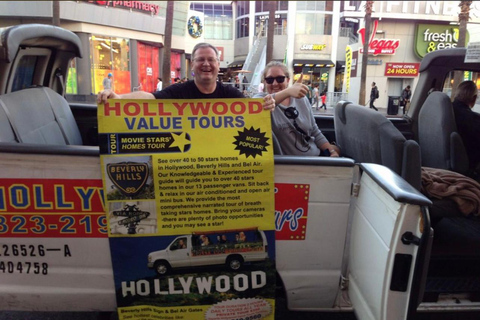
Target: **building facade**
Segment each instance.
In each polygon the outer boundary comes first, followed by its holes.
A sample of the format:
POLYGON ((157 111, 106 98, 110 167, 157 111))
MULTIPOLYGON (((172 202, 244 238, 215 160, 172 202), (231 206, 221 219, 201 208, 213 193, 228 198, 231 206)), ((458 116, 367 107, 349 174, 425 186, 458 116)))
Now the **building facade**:
MULTIPOLYGON (((66 92, 70 100, 94 102, 95 95, 103 89, 103 80, 111 72, 113 89, 120 94, 137 90, 155 91, 157 79, 162 73, 162 67, 165 21, 166 2, 162 1, 59 1, 61 26, 77 34, 82 41, 83 58, 73 60, 69 70, 66 92)), ((0 2, 0 27, 29 23, 52 24, 52 1, 34 1, 32 2, 0 2)), ((185 26, 188 10, 188 2, 175 2, 175 16, 173 22, 171 65, 171 78, 186 77, 188 68, 189 53, 186 51, 184 38, 187 32, 185 26)))
MULTIPOLYGON (((319 84, 320 90, 341 91, 342 82, 336 76, 342 66, 343 55, 337 60, 337 52, 339 47, 343 47, 348 44, 349 38, 345 33, 340 32, 339 16, 340 12, 340 2, 336 1, 277 1, 275 15, 273 60, 284 61, 296 78, 303 73, 303 79, 305 83, 319 84)), ((234 1, 235 25, 235 60, 231 67, 241 68, 246 60, 255 40, 267 36, 269 20, 269 13, 268 2, 256 1, 234 1)))
MULTIPOLYGON (((375 82, 380 92, 380 97, 375 105, 386 107, 393 97, 400 96, 403 89, 409 84, 414 91, 418 77, 421 60, 427 53, 445 48, 456 47, 459 33, 458 18, 460 1, 375 1, 373 7, 371 33, 369 37, 369 46, 366 82, 367 94, 367 100, 370 92, 370 83, 375 82)), ((358 35, 358 41, 350 44, 351 55, 349 64, 350 68, 344 78, 344 90, 349 92, 349 99, 357 103, 360 87, 360 75, 363 45, 365 39, 363 18, 365 15, 364 2, 358 1, 344 1, 341 13, 341 23, 352 26, 358 35)), ((480 41, 480 33, 475 31, 480 19, 480 3, 473 1, 470 13, 469 27, 467 33, 467 42, 480 41)))
MULTIPOLYGON (((358 104, 362 50, 365 39, 364 31, 365 1, 277 1, 277 9, 275 13, 275 27, 273 59, 285 62, 295 76, 303 75, 304 82, 318 83, 320 88, 332 92, 348 92, 348 99, 358 104)), ((380 90, 380 97, 377 102, 381 106, 387 106, 390 96, 398 96, 407 85, 415 86, 421 60, 425 54, 432 51, 455 46, 458 39, 458 25, 459 1, 374 1, 370 42, 367 71, 367 91, 374 81, 380 90)), ((235 53, 232 68, 242 68, 257 37, 265 37, 268 26, 268 9, 265 2, 257 1, 233 1, 234 6, 235 28, 235 53)), ((471 5, 469 27, 471 28, 480 22, 480 3, 475 1, 471 5)), ((474 38, 479 32, 471 32, 467 37, 467 41, 480 41, 474 38)))
MULTIPOLYGON (((94 97, 102 88, 103 79, 112 72, 114 89, 118 94, 135 90, 155 91, 158 76, 162 75, 167 1, 59 1, 61 26, 74 32, 80 37, 83 45, 83 58, 72 61, 67 86, 67 97, 72 100, 94 101, 94 97)), ((296 79, 302 73, 304 81, 319 84, 320 90, 348 93, 348 100, 358 103, 362 50, 365 37, 363 33, 364 1, 277 1, 274 22, 274 42, 273 59, 285 62, 296 79)), ((455 46, 458 39, 458 1, 374 1, 367 72, 367 83, 376 82, 380 92, 379 105, 387 105, 389 96, 398 96, 406 85, 415 86, 420 62, 423 56, 430 51, 455 46)), ((211 42, 220 52, 220 78, 227 82, 240 70, 247 65, 258 45, 264 45, 268 33, 269 11, 266 1, 174 1, 174 8, 170 78, 192 78, 190 63, 192 48, 199 42, 211 42)), ((26 23, 52 23, 52 1, 12 2, 2 1, 0 5, 0 27, 26 23)), ((471 5, 469 28, 475 28, 480 21, 480 3, 475 1, 471 5)), ((259 76, 261 69, 250 66, 249 80, 259 76)), ((478 41, 480 32, 470 32, 468 41, 478 41)), ((257 65, 264 65, 268 61, 259 61, 257 65)))

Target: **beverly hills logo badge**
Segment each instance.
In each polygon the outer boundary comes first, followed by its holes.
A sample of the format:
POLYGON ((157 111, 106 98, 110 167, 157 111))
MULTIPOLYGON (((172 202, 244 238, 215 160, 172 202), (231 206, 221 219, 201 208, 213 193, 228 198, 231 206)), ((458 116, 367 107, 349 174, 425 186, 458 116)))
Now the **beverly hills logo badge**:
POLYGON ((121 193, 128 197, 133 197, 139 193, 145 187, 149 174, 149 168, 146 163, 124 162, 119 163, 107 164, 107 172, 108 176, 112 182, 118 189, 121 193))

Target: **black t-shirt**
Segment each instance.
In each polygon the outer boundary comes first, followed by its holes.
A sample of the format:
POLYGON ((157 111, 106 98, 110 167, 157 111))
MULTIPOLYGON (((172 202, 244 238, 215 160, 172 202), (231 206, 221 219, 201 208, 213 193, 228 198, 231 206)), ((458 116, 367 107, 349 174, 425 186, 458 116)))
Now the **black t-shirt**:
POLYGON ((370 97, 372 99, 377 99, 377 96, 378 90, 377 86, 373 86, 375 87, 372 87, 370 97))
POLYGON ((199 91, 193 80, 186 81, 188 82, 182 83, 174 84, 167 87, 160 91, 155 92, 151 93, 158 99, 204 99, 227 98, 244 98, 244 96, 239 90, 232 86, 223 84, 218 81, 216 88, 214 92, 210 94, 205 94, 199 91))
POLYGON ((458 100, 454 100, 453 105, 454 114, 456 122, 458 132, 463 140, 467 153, 469 157, 471 169, 472 168, 480 164, 480 115, 469 108, 469 106, 462 102, 458 100))

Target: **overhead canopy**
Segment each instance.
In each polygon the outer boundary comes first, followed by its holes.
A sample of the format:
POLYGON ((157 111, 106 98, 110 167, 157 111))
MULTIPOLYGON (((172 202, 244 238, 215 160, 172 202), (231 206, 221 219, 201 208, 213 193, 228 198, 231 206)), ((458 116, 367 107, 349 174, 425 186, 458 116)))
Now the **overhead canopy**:
POLYGON ((293 67, 312 67, 310 68, 319 67, 333 67, 336 65, 330 60, 309 60, 295 59, 297 60, 293 60, 293 67))
POLYGON ((243 67, 245 61, 243 60, 238 60, 240 61, 235 61, 229 64, 228 67, 231 68, 239 68, 243 67))

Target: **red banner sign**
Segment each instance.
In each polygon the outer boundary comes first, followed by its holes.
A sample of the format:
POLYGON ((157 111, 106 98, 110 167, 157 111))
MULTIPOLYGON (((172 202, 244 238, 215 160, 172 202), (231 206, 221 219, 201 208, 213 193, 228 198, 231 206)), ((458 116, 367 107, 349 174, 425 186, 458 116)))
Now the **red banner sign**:
POLYGON ((285 184, 275 183, 275 216, 276 240, 305 240, 307 223, 309 192, 310 192, 309 185, 295 184, 285 184))
POLYGON ((418 76, 420 63, 386 63, 385 74, 385 76, 390 77, 413 77, 418 76))
POLYGON ((0 237, 58 237, 95 238, 107 236, 107 224, 103 200, 102 180, 72 179, 0 179, 0 237))

